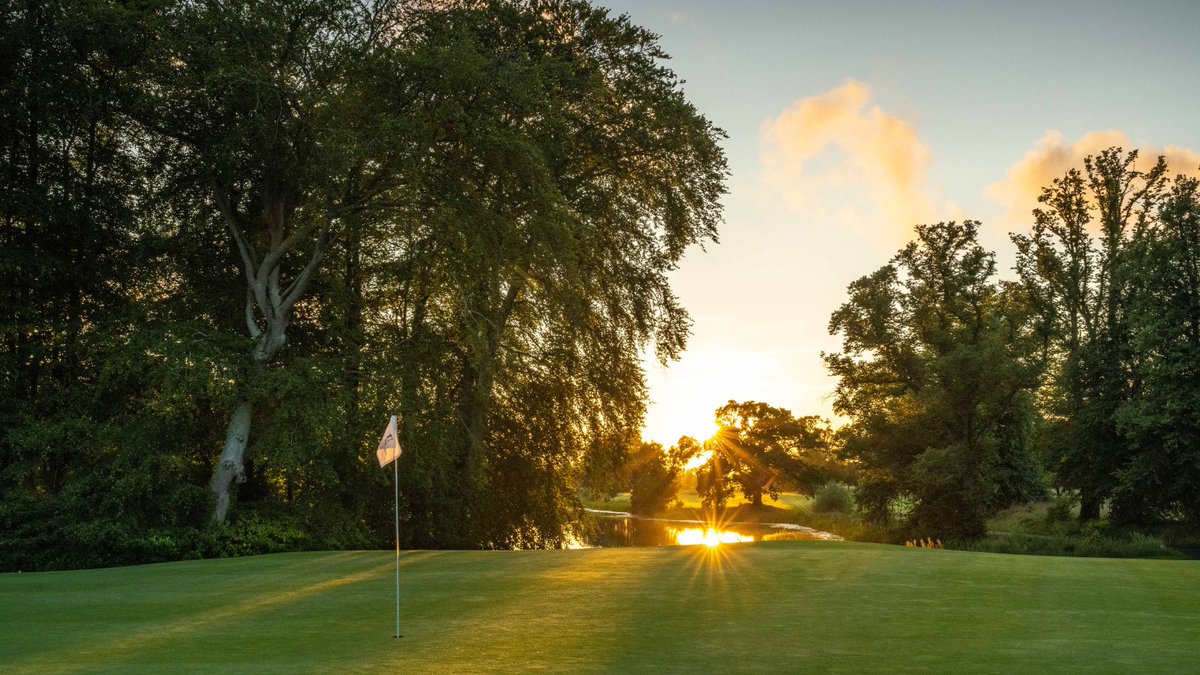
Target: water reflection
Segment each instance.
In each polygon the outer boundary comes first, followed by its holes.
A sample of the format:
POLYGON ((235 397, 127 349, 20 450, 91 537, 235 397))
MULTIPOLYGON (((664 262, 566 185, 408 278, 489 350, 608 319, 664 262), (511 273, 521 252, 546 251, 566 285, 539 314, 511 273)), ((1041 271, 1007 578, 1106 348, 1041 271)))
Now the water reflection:
POLYGON ((713 547, 723 544, 762 541, 795 540, 841 540, 838 536, 793 524, 773 524, 733 523, 718 527, 711 527, 699 521, 672 520, 641 518, 622 513, 608 512, 593 512, 594 528, 587 544, 594 546, 609 547, 699 545, 713 547))
POLYGON ((710 528, 685 528, 677 532, 675 537, 677 545, 704 545, 710 547, 714 547, 724 544, 747 542, 753 542, 755 538, 732 530, 725 530, 710 528))

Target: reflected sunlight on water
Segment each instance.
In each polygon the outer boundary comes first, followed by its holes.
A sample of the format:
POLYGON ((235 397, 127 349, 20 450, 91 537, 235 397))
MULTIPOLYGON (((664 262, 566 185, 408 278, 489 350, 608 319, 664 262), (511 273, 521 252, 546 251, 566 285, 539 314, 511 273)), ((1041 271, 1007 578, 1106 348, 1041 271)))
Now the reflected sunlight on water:
POLYGON ((681 520, 642 518, 623 512, 590 510, 593 517, 592 526, 579 544, 598 547, 703 545, 714 547, 724 544, 761 541, 800 540, 837 541, 842 537, 795 524, 783 523, 753 523, 739 522, 719 523, 706 520, 681 520))
POLYGON ((712 528, 686 528, 677 531, 675 537, 677 544, 684 546, 702 544, 711 548, 724 544, 756 541, 753 537, 730 530, 720 530, 712 528))

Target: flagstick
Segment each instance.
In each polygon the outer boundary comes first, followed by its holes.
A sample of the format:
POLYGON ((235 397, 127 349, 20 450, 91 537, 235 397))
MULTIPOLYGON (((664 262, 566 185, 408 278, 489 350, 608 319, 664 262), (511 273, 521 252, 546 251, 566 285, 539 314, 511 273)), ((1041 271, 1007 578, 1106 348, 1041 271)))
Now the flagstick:
MULTIPOLYGON (((400 639, 400 554, 399 531, 398 508, 398 456, 393 460, 394 470, 394 493, 395 515, 395 536, 396 558, 396 630, 395 637, 400 639)), ((397 437, 397 449, 399 445, 397 437)))

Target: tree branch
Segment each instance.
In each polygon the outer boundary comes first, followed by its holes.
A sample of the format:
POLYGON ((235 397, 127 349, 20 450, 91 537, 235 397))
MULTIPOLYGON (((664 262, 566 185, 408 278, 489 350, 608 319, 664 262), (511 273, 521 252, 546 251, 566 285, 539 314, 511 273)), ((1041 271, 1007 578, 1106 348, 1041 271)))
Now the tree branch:
POLYGON ((248 285, 246 292, 245 313, 245 319, 251 338, 256 339, 262 337, 262 332, 255 319, 254 314, 254 298, 252 290, 248 285))
POLYGON ((289 311, 306 289, 324 256, 324 250, 330 227, 328 223, 321 230, 309 260, 301 272, 292 282, 283 293, 283 297, 279 307, 282 312, 289 311))
POLYGON ((257 274, 253 259, 254 253, 252 246, 247 242, 239 224, 232 203, 227 199, 218 183, 214 179, 213 184, 214 198, 234 241, 242 260, 248 283, 252 288, 257 274))

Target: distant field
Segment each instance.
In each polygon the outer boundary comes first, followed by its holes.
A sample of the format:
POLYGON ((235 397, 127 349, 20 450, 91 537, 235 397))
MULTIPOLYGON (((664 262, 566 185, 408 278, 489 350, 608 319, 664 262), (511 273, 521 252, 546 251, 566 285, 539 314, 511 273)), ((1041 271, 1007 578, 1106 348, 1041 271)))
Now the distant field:
POLYGON ((738 546, 511 552, 405 552, 402 557, 403 639, 393 639, 393 556, 386 552, 301 553, 87 571, 0 575, 0 671, 9 672, 496 672, 761 672, 926 670, 1012 672, 1073 671, 1194 671, 1200 635, 1200 564, 1189 561, 1120 560, 1010 556, 845 543, 781 542, 738 546))

